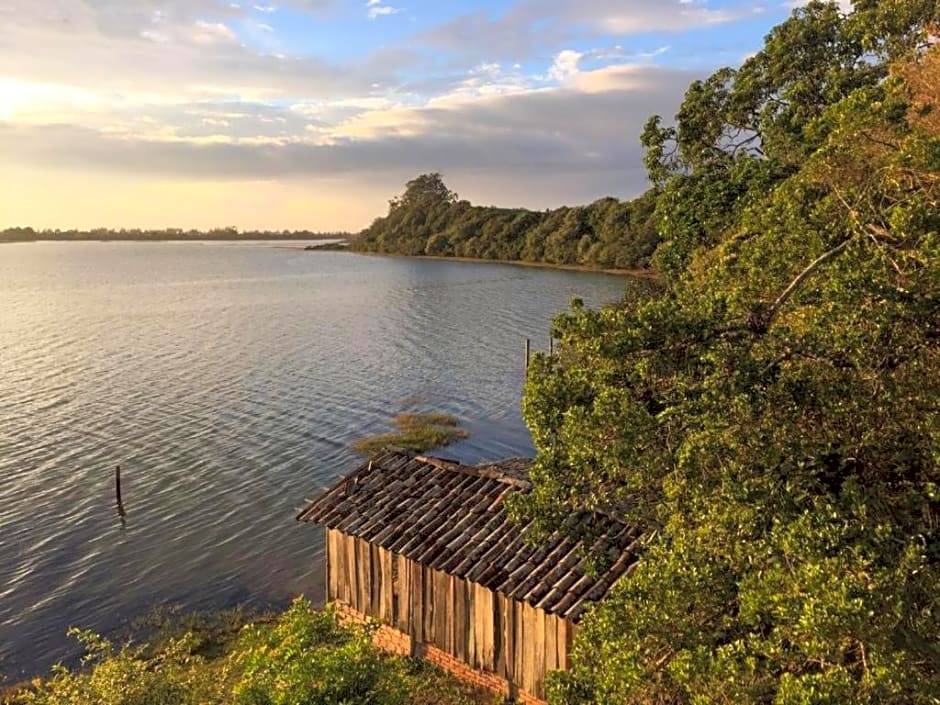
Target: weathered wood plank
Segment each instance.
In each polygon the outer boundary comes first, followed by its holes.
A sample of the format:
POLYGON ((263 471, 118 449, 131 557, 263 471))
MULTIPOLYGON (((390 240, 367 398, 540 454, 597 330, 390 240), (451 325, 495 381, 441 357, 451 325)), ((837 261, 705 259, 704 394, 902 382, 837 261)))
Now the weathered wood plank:
POLYGON ((514 660, 515 662, 514 667, 515 681, 520 687, 525 688, 528 679, 527 664, 527 648, 528 631, 526 627, 524 610, 522 604, 511 600, 514 614, 514 643, 515 649, 514 660))
POLYGON ((453 638, 454 605, 451 584, 451 577, 445 573, 441 572, 435 572, 439 576, 438 583, 439 597, 443 597, 444 608, 443 613, 439 615, 440 629, 440 633, 443 640, 444 648, 445 652, 454 655, 455 651, 453 638))
POLYGON ((326 602, 329 603, 338 599, 338 589, 339 581, 337 573, 336 544, 335 531, 327 528, 326 533, 327 579, 326 602))
POLYGON ((530 651, 533 655, 534 677, 532 694, 544 700, 544 685, 546 670, 546 614, 542 611, 526 604, 526 609, 532 616, 533 628, 532 641, 533 647, 530 651))
POLYGON ((350 538, 348 544, 346 553, 349 564, 350 582, 350 598, 349 602, 356 610, 360 610, 360 603, 359 596, 361 580, 360 575, 360 569, 358 557, 358 539, 354 538, 350 538))
POLYGON ((356 544, 356 549, 358 592, 359 611, 368 616, 372 616, 371 592, 373 582, 371 578, 371 547, 368 543, 361 539, 357 539, 356 544))
POLYGON ((324 549, 325 553, 324 570, 324 583, 326 595, 326 603, 328 604, 331 600, 331 588, 330 579, 331 575, 330 566, 330 531, 328 528, 324 530, 324 549))
POLYGON ((354 563, 351 560, 350 553, 354 540, 347 535, 341 534, 338 538, 337 553, 342 567, 340 575, 341 579, 340 591, 342 596, 342 600, 347 604, 352 605, 352 595, 355 585, 354 563))
POLYGON ((424 607, 427 614, 425 640, 429 643, 437 643, 436 624, 436 620, 442 608, 436 599, 436 590, 434 577, 434 573, 431 569, 425 568, 423 572, 423 577, 425 589, 425 603, 424 607))
POLYGON ((411 638, 413 652, 417 647, 422 638, 420 617, 421 613, 420 608, 422 584, 420 580, 420 568, 407 559, 402 558, 402 566, 404 571, 405 581, 408 597, 406 611, 404 618, 404 630, 411 638))
POLYGON ((361 541, 358 539, 353 539, 353 546, 352 557, 354 576, 353 606, 360 612, 364 612, 362 594, 366 584, 365 577, 363 573, 363 565, 361 557, 361 541))
POLYGON ((344 538, 344 556, 346 563, 347 577, 346 602, 350 605, 356 608, 356 600, 358 580, 356 567, 357 563, 356 558, 356 539, 348 536, 344 538))
POLYGON ((433 578, 433 585, 432 598, 434 602, 434 642, 439 648, 452 655, 453 651, 450 641, 452 614, 452 605, 450 601, 450 578, 447 574, 432 570, 433 578))
POLYGON ((396 621, 399 630, 405 633, 411 633, 411 600, 412 602, 410 567, 407 559, 399 554, 395 554, 395 559, 397 567, 398 595, 396 621))
POLYGON ((559 632, 559 650, 562 658, 561 665, 565 670, 570 669, 571 663, 570 655, 573 641, 576 635, 576 626, 567 620, 559 618, 560 631, 559 632))
POLYGON ((468 662, 470 634, 471 634, 470 617, 468 606, 468 600, 469 584, 457 577, 452 577, 455 595, 455 636, 456 656, 464 662, 468 662))
POLYGON ((495 594, 495 605, 494 614, 499 615, 499 648, 495 652, 495 673, 511 682, 513 681, 514 675, 513 667, 514 663, 513 622, 513 616, 510 602, 503 595, 495 594))
POLYGON ((421 592, 420 604, 416 605, 415 617, 422 625, 420 637, 422 642, 429 642, 433 641, 433 624, 434 610, 435 606, 431 597, 430 582, 430 571, 416 563, 415 566, 417 576, 420 576, 421 592))
POLYGON ((344 540, 343 534, 333 530, 332 560, 335 564, 331 567, 334 575, 335 585, 334 599, 341 600, 345 600, 345 591, 348 581, 345 571, 344 540))
POLYGON ((535 612, 530 606, 520 602, 519 606, 522 614, 524 647, 519 651, 522 662, 523 677, 521 683, 522 687, 531 694, 536 694, 537 678, 537 667, 538 655, 536 650, 537 634, 537 628, 535 612))
POLYGON ((346 548, 347 537, 341 533, 337 535, 336 551, 338 582, 338 599, 345 603, 349 603, 349 578, 347 566, 347 546, 346 548))
POLYGON ((543 613, 545 624, 544 623, 545 646, 545 675, 552 671, 558 670, 558 628, 557 624, 558 620, 556 616, 543 613))
POLYGON ((378 618, 380 608, 381 580, 381 576, 378 558, 378 547, 371 544, 367 544, 368 550, 369 580, 369 609, 367 614, 374 618, 378 618))
POLYGON ((380 608, 379 611, 380 618, 385 624, 394 625, 394 612, 393 608, 394 586, 394 575, 392 565, 392 556, 390 552, 384 549, 379 549, 379 562, 381 577, 380 608))
POLYGON ((482 667, 486 670, 493 672, 497 671, 497 653, 501 645, 501 615, 496 602, 496 595, 488 589, 481 586, 476 586, 476 592, 479 604, 481 630, 479 634, 480 644, 480 658, 482 667))
POLYGON ((434 630, 433 632, 435 605, 433 599, 433 583, 431 571, 415 563, 416 575, 420 575, 421 585, 421 600, 415 610, 415 617, 422 624, 420 638, 423 643, 433 643, 434 639, 434 630))
POLYGON ((385 592, 387 588, 387 578, 383 568, 382 562, 381 549, 373 544, 370 544, 372 551, 373 589, 373 607, 376 618, 384 623, 387 623, 387 616, 385 606, 385 592))
POLYGON ((468 638, 467 643, 467 654, 468 662, 472 662, 475 668, 481 669, 483 668, 481 656, 477 648, 477 644, 476 591, 477 586, 464 580, 465 589, 466 613, 468 638))

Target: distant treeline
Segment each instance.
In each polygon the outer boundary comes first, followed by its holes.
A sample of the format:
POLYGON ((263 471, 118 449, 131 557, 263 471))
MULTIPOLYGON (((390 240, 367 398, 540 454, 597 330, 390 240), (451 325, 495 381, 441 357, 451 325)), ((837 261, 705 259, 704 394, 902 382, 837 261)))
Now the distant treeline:
POLYGON ((98 228, 90 230, 66 230, 52 229, 38 230, 28 227, 19 227, 0 230, 0 242, 24 242, 40 240, 67 241, 206 241, 273 240, 306 240, 345 239, 349 237, 348 232, 314 232, 306 230, 294 231, 263 231, 251 230, 241 231, 234 227, 218 228, 205 231, 170 228, 157 230, 139 229, 112 229, 98 228))
POLYGON ((404 255, 448 256, 612 268, 634 268, 647 266, 659 240, 653 217, 657 194, 652 191, 633 201, 604 198, 588 206, 560 208, 542 212, 528 210, 475 206, 448 190, 439 173, 421 175, 408 183, 404 194, 391 202, 388 215, 378 219, 354 240, 351 247, 357 251, 404 255))

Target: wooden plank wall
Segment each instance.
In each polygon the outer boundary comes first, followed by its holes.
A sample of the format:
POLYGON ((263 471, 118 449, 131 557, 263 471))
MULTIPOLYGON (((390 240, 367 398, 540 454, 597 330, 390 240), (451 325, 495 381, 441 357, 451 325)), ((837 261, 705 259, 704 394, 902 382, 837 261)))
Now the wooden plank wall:
POLYGON ((547 672, 569 668, 569 653, 576 626, 527 604, 514 601, 478 585, 447 574, 432 570, 366 542, 332 530, 327 530, 328 601, 338 600, 358 611, 409 634, 416 643, 433 645, 476 669, 496 674, 536 697, 544 699, 544 683, 547 672))

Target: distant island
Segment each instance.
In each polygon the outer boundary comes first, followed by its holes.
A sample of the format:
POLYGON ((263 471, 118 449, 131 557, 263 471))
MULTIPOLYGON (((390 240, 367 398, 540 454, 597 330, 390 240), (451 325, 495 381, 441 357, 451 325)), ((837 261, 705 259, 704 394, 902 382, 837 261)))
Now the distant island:
POLYGON ((205 231, 192 229, 188 230, 172 228, 152 230, 148 229, 111 229, 99 228, 88 230, 71 229, 67 230, 51 229, 37 230, 30 227, 17 227, 0 230, 0 242, 63 241, 237 241, 264 240, 347 240, 351 235, 346 232, 315 232, 307 230, 288 231, 250 230, 241 231, 234 227, 218 228, 205 231))
POLYGON ((389 212, 350 241, 350 249, 357 252, 412 256, 450 257, 604 269, 647 269, 660 238, 653 218, 658 196, 655 188, 631 202, 606 197, 589 205, 542 211, 507 208, 475 206, 447 188, 440 173, 423 174, 407 183, 404 194, 390 202, 389 212))
POLYGON ((447 188, 440 173, 428 173, 407 182, 403 195, 391 200, 388 213, 357 234, 343 231, 318 232, 307 230, 241 230, 231 227, 202 230, 174 228, 158 229, 35 229, 31 227, 14 227, 0 230, 0 243, 47 241, 80 242, 84 241, 143 242, 174 241, 327 241, 304 249, 312 251, 347 251, 370 254, 497 261, 556 267, 616 271, 650 269, 652 257, 661 239, 654 220, 658 191, 655 187, 636 199, 624 201, 609 196, 584 206, 565 206, 544 211, 474 205, 447 188))

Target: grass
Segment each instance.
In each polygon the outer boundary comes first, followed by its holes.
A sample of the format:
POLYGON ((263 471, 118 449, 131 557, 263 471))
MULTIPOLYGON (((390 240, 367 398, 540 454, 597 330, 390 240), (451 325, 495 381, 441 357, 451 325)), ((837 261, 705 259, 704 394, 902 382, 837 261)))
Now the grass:
POLYGON ((425 413, 405 412, 397 415, 392 422, 398 431, 371 436, 360 439, 353 444, 353 449, 362 454, 373 454, 388 446, 395 446, 419 452, 447 446, 455 441, 467 438, 469 434, 460 427, 458 418, 449 414, 437 412, 425 413))
POLYGON ((205 617, 161 617, 138 626, 146 632, 144 641, 114 643, 90 632, 71 632, 87 650, 82 668, 72 671, 57 666, 49 675, 0 693, 0 703, 7 705, 299 705, 493 705, 499 698, 490 692, 468 686, 426 662, 379 652, 371 643, 371 627, 343 626, 331 609, 315 611, 308 601, 298 598, 286 612, 248 619, 239 613, 227 613, 205 617))

